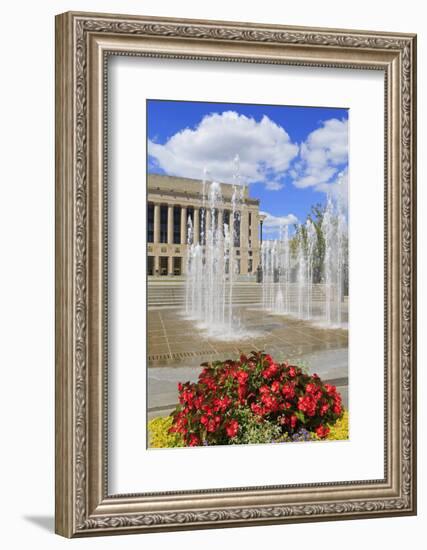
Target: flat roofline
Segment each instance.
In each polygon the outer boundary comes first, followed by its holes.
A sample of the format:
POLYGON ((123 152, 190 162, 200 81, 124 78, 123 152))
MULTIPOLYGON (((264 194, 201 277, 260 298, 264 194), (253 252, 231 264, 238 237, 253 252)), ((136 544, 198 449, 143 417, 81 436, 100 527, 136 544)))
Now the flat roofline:
MULTIPOLYGON (((147 174, 148 178, 153 177, 165 179, 174 179, 191 182, 201 184, 199 183, 204 183, 202 179, 191 178, 178 176, 165 175, 161 174, 149 173, 147 174)), ((221 185, 228 186, 232 187, 234 184, 224 182, 216 180, 205 180, 210 183, 213 181, 217 182, 221 185)))
MULTIPOLYGON (((174 176, 159 174, 153 174, 149 173, 147 179, 147 184, 148 192, 157 192, 164 193, 168 191, 185 195, 186 196, 197 196, 197 194, 201 195, 200 190, 203 180, 193 178, 189 178, 174 176), (171 181, 175 181, 179 185, 172 185, 171 181), (188 183, 189 189, 185 189, 185 184, 188 183)), ((244 201, 260 205, 260 199, 249 196, 249 186, 243 186, 243 195, 244 201)), ((230 183, 218 182, 226 196, 231 196, 234 185, 230 183)), ((210 179, 207 183, 211 183, 210 179)))

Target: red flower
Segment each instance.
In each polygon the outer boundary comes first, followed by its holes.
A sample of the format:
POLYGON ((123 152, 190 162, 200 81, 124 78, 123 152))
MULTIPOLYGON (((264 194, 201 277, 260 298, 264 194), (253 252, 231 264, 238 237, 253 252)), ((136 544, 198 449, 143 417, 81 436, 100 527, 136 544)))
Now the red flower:
POLYGON ((194 395, 194 391, 188 390, 184 390, 181 394, 180 399, 181 403, 186 403, 192 407, 194 395))
POLYGON ((330 430, 328 427, 324 426, 321 425, 316 428, 315 431, 318 437, 322 439, 327 437, 328 433, 329 435, 330 430))
POLYGON ((275 393, 279 392, 280 388, 280 384, 276 379, 271 385, 271 390, 275 393))
POLYGON ((262 401, 265 406, 264 410, 266 411, 264 412, 274 412, 278 410, 279 408, 279 404, 277 398, 271 395, 267 394, 263 394, 261 398, 262 401))
POLYGON ((322 404, 319 412, 321 416, 324 416, 328 410, 329 408, 329 404, 327 403, 323 403, 325 404, 322 404))
POLYGON ((273 363, 270 365, 265 369, 262 372, 263 377, 269 379, 267 378, 272 378, 277 374, 278 370, 278 365, 277 365, 274 363, 273 363))
POLYGON ((211 433, 215 431, 217 427, 217 425, 214 418, 210 418, 207 424, 207 431, 211 433))
POLYGON ((260 416, 264 415, 264 411, 263 407, 256 403, 252 403, 251 405, 251 409, 254 414, 260 416))
POLYGON ((236 436, 238 432, 239 426, 238 422, 234 419, 226 423, 225 427, 227 435, 231 438, 236 436))
POLYGON ((341 404, 334 404, 333 409, 332 409, 335 414, 340 415, 342 411, 342 407, 341 404))
POLYGON ((243 404, 247 393, 247 387, 244 385, 239 385, 238 390, 238 398, 241 404, 243 404))
POLYGON ((341 397, 339 393, 335 393, 333 397, 334 397, 334 404, 332 409, 335 414, 340 415, 342 411, 342 401, 341 397))
POLYGON ((236 378, 239 383, 240 384, 244 384, 246 383, 249 376, 247 372, 242 370, 238 370, 236 374, 236 378))
POLYGON ((316 392, 318 388, 315 384, 311 383, 308 383, 306 387, 306 392, 311 394, 316 393, 316 392))
POLYGON ((184 434, 188 431, 186 427, 188 423, 188 419, 181 413, 179 413, 175 420, 175 422, 170 429, 171 434, 172 433, 180 433, 184 434))
POLYGON ((304 396, 299 398, 297 408, 306 414, 310 417, 314 416, 316 411, 316 407, 317 401, 310 395, 306 395, 304 396))
POLYGON ((194 406, 196 409, 197 410, 201 409, 201 408, 203 404, 203 395, 202 397, 201 395, 194 399, 194 406))
POLYGON ((332 395, 336 393, 336 386, 331 385, 326 383, 325 386, 324 384, 325 389, 329 395, 332 395))
POLYGON ((293 383, 286 383, 282 388, 282 393, 286 399, 293 399, 295 396, 295 384, 293 383))
POLYGON ((188 442, 189 446, 196 446, 200 445, 200 441, 198 437, 194 434, 190 434, 188 442))
POLYGON ((229 444, 235 443, 235 437, 240 433, 244 434, 251 420, 275 425, 281 434, 292 434, 301 427, 323 439, 328 435, 330 426, 342 415, 343 407, 342 398, 334 385, 324 383, 317 375, 309 376, 304 374, 298 366, 285 363, 276 363, 270 355, 258 352, 245 356, 241 356, 239 361, 231 360, 202 365, 203 369, 197 383, 186 382, 178 384, 179 404, 172 415, 173 421, 169 432, 180 434, 186 446, 202 445, 206 441, 208 445, 224 443, 224 436, 229 444), (237 418, 234 410, 242 412, 242 416, 237 418))
POLYGON ((227 409, 231 402, 231 399, 227 396, 225 396, 221 398, 215 398, 213 399, 214 409, 215 411, 219 411, 223 412, 227 409))
POLYGON ((203 405, 202 408, 203 411, 206 412, 207 415, 211 416, 213 413, 213 411, 211 407, 208 406, 210 405, 203 405))

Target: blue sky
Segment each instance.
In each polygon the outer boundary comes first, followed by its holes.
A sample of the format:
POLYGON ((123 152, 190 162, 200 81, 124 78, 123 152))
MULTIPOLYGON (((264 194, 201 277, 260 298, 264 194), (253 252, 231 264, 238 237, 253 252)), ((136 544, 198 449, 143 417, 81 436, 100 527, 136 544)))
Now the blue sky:
POLYGON ((327 192, 345 194, 345 203, 347 194, 348 152, 348 109, 305 107, 149 100, 147 104, 148 172, 202 179, 204 169, 209 170, 209 178, 225 182, 235 182, 235 156, 239 155, 241 181, 249 185, 250 195, 261 200, 260 209, 269 215, 264 225, 269 239, 277 235, 279 225, 305 220, 313 204, 325 201, 327 192))

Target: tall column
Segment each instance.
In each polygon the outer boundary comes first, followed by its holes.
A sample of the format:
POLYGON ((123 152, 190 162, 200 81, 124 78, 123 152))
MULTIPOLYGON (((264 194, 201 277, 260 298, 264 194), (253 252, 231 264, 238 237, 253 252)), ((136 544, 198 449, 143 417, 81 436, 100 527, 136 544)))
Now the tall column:
POLYGON ((223 215, 223 211, 222 209, 218 211, 218 228, 220 229, 222 236, 224 233, 224 226, 223 215))
POLYGON ((168 222, 167 229, 167 243, 169 244, 173 244, 173 224, 174 220, 173 213, 174 208, 173 205, 168 205, 168 217, 167 224, 168 222))
POLYGON ((168 272, 169 276, 173 276, 174 275, 173 264, 173 257, 171 254, 168 258, 168 272))
POLYGON ((154 205, 154 238, 153 240, 154 244, 158 244, 160 241, 160 204, 156 203, 154 205))
POLYGON ((209 231, 211 228, 212 218, 211 214, 211 210, 208 208, 205 212, 205 240, 207 240, 207 236, 209 231))
POLYGON ((200 222, 200 217, 199 219, 200 212, 199 208, 195 207, 194 210, 194 235, 193 240, 194 244, 198 244, 199 242, 200 222))
POLYGON ((260 265, 260 243, 259 239, 260 227, 259 210, 252 210, 252 239, 253 261, 253 273, 257 270, 260 265))
POLYGON ((187 208, 185 207, 181 207, 181 244, 187 244, 187 208))
POLYGON ((242 243, 242 218, 241 211, 236 211, 233 217, 232 211, 230 214, 230 226, 233 242, 234 247, 236 242, 238 249, 242 243), (236 232, 236 240, 234 235, 236 232))
POLYGON ((251 222, 251 233, 252 247, 255 251, 259 246, 259 229, 260 223, 258 213, 258 211, 252 211, 251 222))
POLYGON ((247 208, 244 204, 241 213, 240 230, 241 268, 241 274, 246 275, 248 272, 248 218, 248 212, 247 208))
POLYGON ((159 255, 156 253, 154 257, 154 275, 157 276, 160 274, 160 264, 159 255))
POLYGON ((241 246, 247 248, 248 244, 249 233, 248 220, 248 211, 245 206, 242 207, 240 218, 240 228, 241 242, 241 246))

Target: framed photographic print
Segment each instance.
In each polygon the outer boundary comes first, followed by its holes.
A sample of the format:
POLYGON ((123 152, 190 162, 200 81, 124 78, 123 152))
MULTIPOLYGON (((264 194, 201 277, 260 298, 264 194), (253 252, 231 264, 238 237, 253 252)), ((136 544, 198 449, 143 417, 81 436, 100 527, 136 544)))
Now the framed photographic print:
POLYGON ((415 299, 416 286, 415 181, 416 37, 410 34, 306 28, 69 12, 56 17, 56 532, 67 537, 416 514, 415 299))

